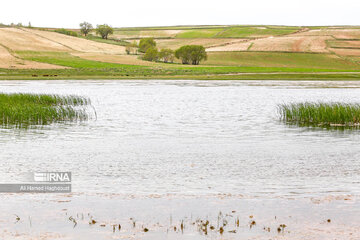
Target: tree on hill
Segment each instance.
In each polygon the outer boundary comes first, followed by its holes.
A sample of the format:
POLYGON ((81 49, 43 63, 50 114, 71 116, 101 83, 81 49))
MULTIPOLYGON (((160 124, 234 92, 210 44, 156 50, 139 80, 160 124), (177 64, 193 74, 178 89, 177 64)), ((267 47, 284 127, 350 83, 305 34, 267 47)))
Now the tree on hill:
POLYGON ((113 28, 106 24, 102 24, 104 25, 97 25, 96 33, 102 37, 102 39, 108 39, 108 35, 113 34, 113 28))
POLYGON ((175 57, 181 60, 183 64, 190 64, 197 65, 203 60, 207 60, 207 54, 204 47, 200 45, 186 45, 181 47, 175 51, 175 57))
POLYGON ((135 40, 134 39, 133 43, 126 45, 126 52, 128 55, 131 54, 137 54, 138 52, 138 46, 135 40))
POLYGON ((162 59, 165 63, 169 62, 173 62, 174 60, 174 51, 170 49, 161 49, 161 51, 159 53, 159 59, 162 59))
POLYGON ((144 60, 151 61, 157 61, 159 59, 159 55, 158 50, 157 48, 151 47, 150 49, 149 47, 143 57, 144 60))
POLYGON ((93 28, 92 24, 91 24, 87 22, 82 22, 84 23, 80 23, 80 30, 83 35, 86 36, 93 30, 93 28))
POLYGON ((153 38, 144 38, 140 40, 139 45, 139 51, 144 53, 150 48, 154 48, 156 47, 156 43, 153 38))

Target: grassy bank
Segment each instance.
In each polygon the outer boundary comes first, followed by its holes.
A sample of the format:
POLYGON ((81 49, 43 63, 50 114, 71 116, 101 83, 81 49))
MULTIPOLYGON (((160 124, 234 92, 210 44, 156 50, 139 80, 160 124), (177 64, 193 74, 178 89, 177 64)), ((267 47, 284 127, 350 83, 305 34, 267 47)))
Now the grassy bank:
POLYGON ((270 53, 248 53, 244 52, 232 53, 221 52, 209 54, 209 60, 205 64, 211 63, 214 65, 204 65, 194 66, 190 65, 157 63, 152 66, 132 65, 97 61, 84 59, 64 52, 46 52, 24 51, 17 51, 16 54, 24 59, 39 62, 59 65, 69 68, 65 69, 54 69, 50 70, 44 69, 0 69, 0 79, 86 79, 88 78, 99 79, 205 79, 310 79, 314 80, 319 79, 359 79, 360 71, 358 64, 341 59, 332 59, 331 55, 323 54, 312 54, 270 53))
POLYGON ((129 80, 133 79, 137 80, 142 79, 147 80, 156 79, 171 80, 175 79, 204 80, 325 80, 360 80, 360 73, 327 72, 321 73, 289 73, 285 72, 281 73, 250 73, 218 74, 177 74, 179 75, 171 74, 166 74, 166 71, 158 74, 152 71, 147 73, 142 72, 136 73, 128 71, 125 72, 121 71, 106 70, 102 71, 95 69, 88 69, 84 70, 74 69, 66 69, 56 70, 52 69, 48 70, 18 70, 14 71, 6 69, 0 69, 0 80, 53 80, 98 79, 104 80, 107 79, 120 79, 129 80))
POLYGON ((90 100, 82 97, 76 96, 45 95, 43 94, 23 94, 19 93, 13 94, 8 94, 0 93, 0 125, 5 126, 14 126, 19 128, 28 127, 32 125, 46 125, 55 122, 82 121, 87 120, 89 116, 83 107, 90 104, 90 100))
POLYGON ((22 59, 37 62, 56 65, 65 67, 68 69, 0 69, 0 79, 248 79, 265 80, 282 79, 286 80, 291 79, 313 80, 324 79, 335 79, 339 80, 346 79, 359 80, 360 66, 356 61, 346 58, 341 58, 331 54, 300 53, 278 52, 210 52, 207 60, 198 66, 188 65, 184 65, 177 63, 170 64, 160 63, 151 63, 136 59, 136 65, 115 63, 117 59, 129 57, 124 62, 134 62, 134 56, 122 55, 112 55, 112 58, 100 57, 94 61, 77 56, 75 56, 68 52, 40 51, 15 51, 14 54, 22 59))
POLYGON ((287 122, 301 124, 309 125, 332 126, 360 126, 360 104, 338 103, 318 103, 306 102, 304 103, 297 103, 285 104, 279 105, 279 112, 281 119, 287 122))

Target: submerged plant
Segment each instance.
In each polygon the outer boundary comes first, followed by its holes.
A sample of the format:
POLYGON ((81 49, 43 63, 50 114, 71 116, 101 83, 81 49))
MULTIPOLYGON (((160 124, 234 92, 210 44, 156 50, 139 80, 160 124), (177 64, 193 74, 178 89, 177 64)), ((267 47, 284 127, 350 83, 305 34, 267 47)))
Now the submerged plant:
POLYGON ((307 125, 330 126, 348 126, 352 127, 356 126, 360 126, 360 104, 354 103, 341 103, 337 102, 331 103, 321 103, 305 102, 303 103, 298 103, 284 104, 278 105, 278 109, 281 119, 287 122, 307 125))
POLYGON ((37 94, 30 94, 16 93, 10 94, 0 93, 0 125, 5 126, 14 126, 20 128, 28 127, 32 125, 45 125, 57 122, 80 121, 88 120, 89 116, 86 110, 86 106, 91 104, 90 100, 86 98, 72 95, 68 96, 37 94))

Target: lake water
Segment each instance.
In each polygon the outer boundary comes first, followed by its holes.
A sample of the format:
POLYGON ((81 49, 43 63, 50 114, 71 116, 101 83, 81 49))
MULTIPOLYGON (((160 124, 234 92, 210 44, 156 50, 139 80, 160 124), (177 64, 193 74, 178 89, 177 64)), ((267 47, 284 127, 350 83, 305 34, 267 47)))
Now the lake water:
MULTIPOLYGON (((73 176, 73 194, 98 196, 97 204, 101 205, 99 196, 118 196, 122 199, 138 199, 169 196, 173 199, 188 197, 204 199, 222 196, 251 199, 284 199, 325 198, 329 196, 357 196, 360 192, 360 131, 301 127, 287 125, 280 121, 277 112, 277 104, 304 101, 326 101, 360 102, 360 82, 264 81, 185 81, 177 80, 155 81, 141 80, 104 81, 85 80, 81 81, 0 81, 0 92, 20 92, 82 95, 90 98, 96 111, 96 118, 80 124, 59 124, 27 130, 11 129, 0 129, 0 183, 20 182, 27 173, 43 171, 71 171, 73 176)), ((27 202, 34 198, 39 201, 47 195, 14 196, 1 211, 12 215, 15 201, 27 202)), ((109 210, 114 207, 102 205, 102 210, 109 210)), ((79 206, 87 200, 81 199, 79 206)))

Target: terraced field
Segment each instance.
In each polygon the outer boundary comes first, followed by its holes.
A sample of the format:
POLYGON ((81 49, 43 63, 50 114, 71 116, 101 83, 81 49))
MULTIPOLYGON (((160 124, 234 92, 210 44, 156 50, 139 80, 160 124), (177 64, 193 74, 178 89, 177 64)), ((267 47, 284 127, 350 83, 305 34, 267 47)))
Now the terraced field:
POLYGON ((130 38, 141 38, 145 37, 164 38, 178 38, 182 39, 205 38, 253 38, 262 37, 277 36, 289 34, 294 33, 300 30, 300 27, 271 26, 203 26, 201 27, 194 27, 190 28, 178 27, 174 27, 165 29, 161 28, 146 28, 118 29, 114 32, 115 37, 123 39, 130 38))
POLYGON ((14 51, 54 51, 69 51, 70 49, 58 43, 40 36, 28 31, 26 31, 20 28, 0 28, 0 44, 14 51))
POLYGON ((266 52, 211 52, 205 64, 212 65, 235 66, 248 66, 271 67, 300 68, 327 69, 334 69, 348 71, 355 71, 359 69, 359 65, 351 61, 339 57, 333 54, 298 53, 266 52))
POLYGON ((232 39, 228 39, 208 38, 196 38, 194 39, 160 39, 156 40, 157 46, 160 48, 169 48, 174 50, 184 45, 202 45, 207 48, 214 48, 218 46, 222 46, 230 44, 240 42, 238 41, 243 41, 245 40, 232 39))
POLYGON ((300 28, 298 27, 273 27, 259 26, 255 26, 253 27, 230 27, 228 28, 216 35, 216 37, 227 38, 254 38, 263 37, 276 36, 290 34, 300 30, 300 28))
MULTIPOLYGON (((0 78, 11 77, 12 69, 18 69, 17 75, 34 77, 43 76, 55 76, 68 78, 90 76, 106 78, 133 76, 145 77, 156 76, 160 78, 177 76, 181 78, 214 78, 218 76, 235 79, 243 73, 262 73, 262 76, 251 76, 255 79, 261 79, 265 77, 274 78, 274 72, 279 72, 279 76, 290 73, 323 73, 330 72, 339 73, 344 72, 343 77, 357 79, 360 75, 353 72, 360 72, 360 28, 354 27, 297 27, 275 26, 181 26, 173 27, 133 28, 116 29, 114 35, 108 40, 91 37, 87 38, 70 36, 54 32, 54 29, 15 28, 5 27, 0 29, 0 78), (175 50, 184 45, 203 45, 208 53, 208 59, 199 66, 183 65, 177 60, 172 64, 145 61, 141 59, 141 55, 127 55, 123 46, 133 41, 138 41, 145 37, 154 37, 159 49, 168 48, 175 50), (272 76, 264 74, 270 72, 272 76)), ((328 76, 334 79, 333 74, 328 76)), ((317 74, 315 78, 321 77, 317 74)))

